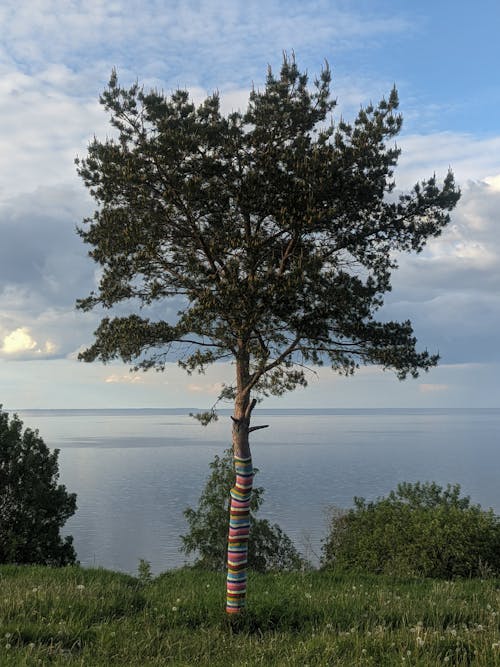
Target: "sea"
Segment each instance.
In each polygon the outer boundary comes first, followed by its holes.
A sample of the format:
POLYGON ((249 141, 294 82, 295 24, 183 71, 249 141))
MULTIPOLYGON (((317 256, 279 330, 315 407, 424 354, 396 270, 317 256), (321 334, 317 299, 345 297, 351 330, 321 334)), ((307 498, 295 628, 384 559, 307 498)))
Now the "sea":
MULTIPOLYGON (((385 495, 401 482, 434 481, 443 486, 458 483, 472 502, 500 513, 500 409, 356 409, 304 410, 255 410, 252 425, 269 425, 251 435, 253 463, 259 470, 254 484, 265 488, 264 500, 259 516, 279 525, 292 539, 299 550, 316 566, 332 512, 351 507, 355 496, 371 500, 385 495)), ((190 409, 139 409, 135 410, 26 410, 17 412, 27 428, 37 428, 48 447, 59 449, 60 482, 77 495, 78 510, 62 529, 62 534, 72 534, 79 561, 83 566, 100 567, 136 574, 140 558, 148 561, 154 574, 192 562, 180 551, 181 537, 188 529, 182 510, 196 506, 210 471, 209 463, 231 445, 230 411, 222 411, 218 421, 204 428, 189 415, 190 409)))

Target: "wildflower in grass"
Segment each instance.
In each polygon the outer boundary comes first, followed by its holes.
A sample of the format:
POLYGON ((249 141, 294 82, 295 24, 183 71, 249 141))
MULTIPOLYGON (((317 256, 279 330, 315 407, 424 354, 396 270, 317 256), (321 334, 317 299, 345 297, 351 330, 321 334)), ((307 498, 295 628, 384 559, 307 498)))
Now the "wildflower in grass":
POLYGON ((309 593, 306 593, 305 596, 307 599, 311 599, 312 597, 313 596, 309 593))
POLYGON ((85 589, 85 586, 83 584, 79 584, 76 586, 77 590, 80 590, 81 591, 85 589))
POLYGON ((10 649, 11 648, 11 644, 10 643, 6 643, 5 647, 6 649, 10 649))
POLYGON ((425 644, 425 640, 420 636, 417 636, 416 638, 416 642, 417 646, 421 647, 422 646, 425 644))
POLYGON ((178 611, 178 607, 176 606, 172 606, 172 610, 173 612, 177 612, 178 611))

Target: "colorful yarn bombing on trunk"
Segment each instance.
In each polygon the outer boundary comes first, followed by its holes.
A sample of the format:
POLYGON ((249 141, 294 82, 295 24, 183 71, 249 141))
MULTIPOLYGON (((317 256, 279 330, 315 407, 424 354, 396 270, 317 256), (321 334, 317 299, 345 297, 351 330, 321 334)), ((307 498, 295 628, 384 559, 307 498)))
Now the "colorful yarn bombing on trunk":
POLYGON ((253 479, 253 470, 251 458, 241 458, 234 456, 235 463, 236 481, 230 492, 230 515, 227 564, 227 596, 226 609, 227 613, 239 613, 245 605, 247 570, 248 543, 250 524, 250 503, 253 479))

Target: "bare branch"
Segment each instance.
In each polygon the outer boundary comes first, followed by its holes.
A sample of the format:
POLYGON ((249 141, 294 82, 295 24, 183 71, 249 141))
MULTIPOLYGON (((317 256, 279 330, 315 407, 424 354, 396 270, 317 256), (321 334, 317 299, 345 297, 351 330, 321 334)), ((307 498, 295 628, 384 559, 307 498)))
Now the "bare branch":
POLYGON ((267 428, 270 426, 268 425, 257 425, 259 426, 254 426, 249 428, 248 431, 250 433, 254 431, 262 429, 267 428))
POLYGON ((255 407, 257 403, 257 401, 254 397, 251 402, 247 408, 245 416, 249 419, 253 410, 255 407))

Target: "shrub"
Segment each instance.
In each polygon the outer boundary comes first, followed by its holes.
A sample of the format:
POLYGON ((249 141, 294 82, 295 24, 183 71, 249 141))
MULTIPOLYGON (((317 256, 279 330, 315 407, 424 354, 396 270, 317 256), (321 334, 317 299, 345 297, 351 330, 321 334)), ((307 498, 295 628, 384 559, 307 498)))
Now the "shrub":
POLYGON ((23 423, 15 414, 10 420, 7 412, 2 412, 0 404, 0 563, 63 565, 75 563, 76 556, 72 543, 72 537, 61 538, 59 531, 66 521, 76 510, 76 495, 67 493, 64 485, 58 485, 58 450, 50 451, 36 430, 27 429, 22 432, 23 423))
MULTIPOLYGON (((229 518, 229 494, 235 479, 233 464, 232 449, 227 449, 222 458, 216 455, 210 464, 211 472, 199 500, 197 509, 187 508, 184 513, 190 528, 189 533, 180 537, 183 543, 181 549, 185 554, 197 553, 196 566, 209 570, 223 571, 226 567, 228 522, 229 518)), ((248 555, 248 567, 259 572, 300 569, 306 564, 290 539, 277 524, 271 525, 268 520, 257 519, 255 515, 262 503, 264 490, 262 487, 254 487, 250 507, 250 533, 248 555)))
POLYGON ((367 502, 362 498, 354 498, 354 508, 333 515, 328 536, 323 546, 323 565, 340 569, 397 575, 441 578, 470 577, 500 573, 500 521, 491 510, 485 511, 478 505, 472 505, 469 497, 460 497, 460 485, 448 486, 444 489, 435 483, 418 483, 401 483, 385 498, 378 499, 374 502, 367 502))

